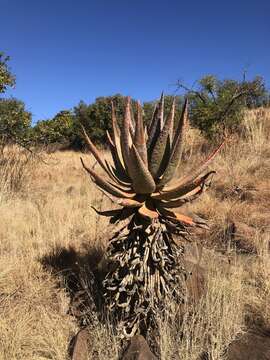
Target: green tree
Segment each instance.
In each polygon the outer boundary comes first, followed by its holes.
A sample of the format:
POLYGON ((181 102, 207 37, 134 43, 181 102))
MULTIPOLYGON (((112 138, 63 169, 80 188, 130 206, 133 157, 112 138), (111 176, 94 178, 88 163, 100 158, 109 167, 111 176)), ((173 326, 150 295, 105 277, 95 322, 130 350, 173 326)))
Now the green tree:
POLYGON ((208 138, 215 139, 221 137, 224 131, 231 132, 238 131, 241 127, 241 122, 243 118, 241 111, 247 107, 257 107, 263 105, 267 98, 267 92, 264 81, 261 77, 256 77, 250 81, 244 79, 240 81, 228 79, 220 80, 216 77, 212 75, 207 75, 198 81, 198 85, 196 90, 190 89, 181 83, 177 85, 185 90, 190 101, 191 121, 193 125, 201 130, 208 138))
MULTIPOLYGON (((107 143, 106 130, 111 130, 111 104, 113 100, 117 115, 120 120, 120 127, 124 116, 126 98, 120 94, 116 94, 116 95, 104 97, 98 97, 93 104, 88 105, 84 102, 80 102, 78 106, 74 108, 74 112, 76 119, 76 124, 81 123, 85 128, 90 135, 92 140, 96 143, 103 144, 107 143)), ((133 115, 136 111, 136 104, 134 100, 132 100, 133 115)))
POLYGON ((0 99, 0 140, 2 147, 9 143, 17 143, 25 146, 30 142, 29 135, 29 131, 31 124, 32 116, 30 112, 25 109, 25 104, 21 101, 14 98, 7 99, 0 99))
POLYGON ((0 93, 4 93, 8 87, 13 87, 15 84, 15 76, 11 73, 9 68, 7 64, 10 59, 7 55, 6 57, 3 52, 0 52, 0 93))
MULTIPOLYGON (((30 140, 29 136, 32 116, 30 112, 25 109, 25 104, 21 101, 17 99, 13 98, 0 98, 0 144, 2 151, 5 146, 10 143, 16 143, 25 147, 29 144, 30 140)), ((8 66, 9 56, 7 56, 2 52, 0 52, 0 94, 5 93, 8 87, 15 87, 15 76, 11 72, 8 66)))
POLYGON ((35 142, 40 144, 47 145, 51 144, 56 143, 69 147, 71 142, 72 144, 72 140, 76 135, 74 129, 74 116, 72 112, 68 110, 63 110, 58 113, 53 119, 43 120, 38 122, 33 129, 32 135, 35 140, 35 142))

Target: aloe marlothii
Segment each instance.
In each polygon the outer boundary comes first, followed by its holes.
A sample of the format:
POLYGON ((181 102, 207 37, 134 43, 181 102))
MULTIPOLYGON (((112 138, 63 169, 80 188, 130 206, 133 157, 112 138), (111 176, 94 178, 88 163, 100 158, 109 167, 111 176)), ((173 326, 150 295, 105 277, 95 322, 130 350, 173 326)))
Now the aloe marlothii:
POLYGON ((186 99, 179 122, 175 126, 175 101, 172 102, 170 111, 165 119, 164 112, 164 99, 162 95, 155 109, 151 122, 147 128, 143 125, 142 108, 138 101, 137 106, 137 113, 134 121, 131 115, 131 105, 129 97, 127 100, 124 119, 121 130, 118 125, 113 104, 112 105, 112 134, 107 133, 112 159, 112 164, 104 160, 83 129, 85 138, 91 152, 107 176, 107 180, 92 169, 86 166, 82 160, 83 166, 99 189, 121 208, 101 212, 96 210, 100 215, 109 216, 111 223, 129 219, 125 226, 113 236, 109 244, 108 251, 109 257, 117 263, 116 267, 108 273, 103 283, 106 301, 109 309, 121 319, 125 336, 132 336, 141 326, 146 324, 164 304, 167 295, 182 296, 180 286, 184 271, 181 265, 181 259, 183 252, 183 247, 176 244, 172 236, 175 233, 184 237, 188 234, 191 227, 207 227, 205 221, 197 216, 180 211, 182 206, 198 198, 207 186, 210 177, 215 171, 205 172, 208 166, 220 149, 222 144, 207 158, 205 162, 187 175, 176 180, 172 185, 167 185, 173 178, 180 162, 188 123, 188 105, 186 99))

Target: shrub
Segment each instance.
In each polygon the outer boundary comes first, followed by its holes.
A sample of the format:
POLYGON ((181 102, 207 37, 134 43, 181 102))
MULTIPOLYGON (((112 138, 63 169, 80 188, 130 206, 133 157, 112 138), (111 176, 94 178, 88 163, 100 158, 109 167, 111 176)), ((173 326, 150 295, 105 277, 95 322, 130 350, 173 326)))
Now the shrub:
POLYGON ((28 131, 30 130, 32 116, 30 112, 25 109, 25 104, 21 101, 14 98, 10 98, 6 99, 2 98, 0 101, 0 145, 2 149, 8 144, 13 143, 18 143, 22 145, 26 146, 30 140, 28 131))
POLYGON ((245 80, 240 81, 228 79, 220 80, 216 77, 212 75, 207 75, 198 81, 198 89, 192 90, 179 83, 179 87, 184 88, 187 92, 190 102, 191 118, 191 122, 193 126, 198 128, 207 137, 215 140, 225 133, 224 131, 231 133, 237 131, 241 128, 241 124, 243 117, 242 111, 247 107, 257 107, 263 105, 267 100, 267 93, 263 79, 259 76, 250 81, 245 80))
POLYGON ((13 74, 10 71, 7 64, 10 58, 7 56, 2 52, 0 52, 0 93, 4 93, 9 86, 12 87, 15 85, 15 78, 13 74))
POLYGON ((74 114, 70 111, 63 110, 59 112, 53 119, 43 120, 38 122, 35 126, 32 131, 32 141, 41 145, 45 145, 46 146, 57 143, 59 146, 63 145, 68 147, 77 133, 74 130, 74 119, 75 121, 74 114))

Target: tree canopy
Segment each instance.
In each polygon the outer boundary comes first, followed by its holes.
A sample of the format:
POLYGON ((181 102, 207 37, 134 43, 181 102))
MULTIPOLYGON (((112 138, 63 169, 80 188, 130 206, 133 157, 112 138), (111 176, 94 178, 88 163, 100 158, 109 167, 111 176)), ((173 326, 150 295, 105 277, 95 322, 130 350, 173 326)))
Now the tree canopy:
POLYGON ((212 139, 217 138, 222 135, 224 131, 231 132, 238 131, 240 127, 243 118, 242 114, 242 110, 246 108, 257 107, 267 104, 268 98, 268 93, 263 78, 257 76, 252 80, 248 81, 244 79, 240 81, 230 79, 220 80, 215 75, 206 75, 198 81, 196 89, 191 89, 185 86, 181 83, 178 84, 179 87, 184 89, 190 101, 191 122, 193 126, 201 130, 203 134, 212 139))
POLYGON ((11 72, 8 66, 8 61, 10 60, 9 56, 7 56, 2 52, 0 52, 0 94, 5 92, 6 91, 8 87, 13 87, 15 84, 15 77, 11 72))
POLYGON ((8 99, 0 98, 0 140, 2 145, 4 145, 12 142, 16 142, 20 144, 25 145, 30 141, 29 136, 29 132, 31 124, 32 116, 30 112, 25 109, 25 104, 21 101, 17 99, 13 98, 6 98, 8 99))

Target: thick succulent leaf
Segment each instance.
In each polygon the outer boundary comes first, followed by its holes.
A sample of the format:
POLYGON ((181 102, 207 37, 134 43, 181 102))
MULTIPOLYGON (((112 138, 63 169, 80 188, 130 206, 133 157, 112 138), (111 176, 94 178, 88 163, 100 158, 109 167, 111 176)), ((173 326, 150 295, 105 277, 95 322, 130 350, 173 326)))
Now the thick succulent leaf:
MULTIPOLYGON (((126 171, 125 164, 122 152, 121 142, 120 137, 118 137, 116 138, 115 149, 115 155, 116 153, 118 160, 119 158, 119 171, 120 169, 120 168, 124 170, 125 173, 126 171)), ((126 174, 128 178, 128 174, 126 172, 126 174)))
POLYGON ((162 215, 169 219, 177 220, 178 221, 185 224, 185 225, 194 226, 195 224, 194 220, 190 217, 186 215, 176 212, 170 211, 160 206, 159 205, 158 210, 161 214, 162 215))
POLYGON ((110 223, 115 223, 119 221, 124 220, 134 214, 134 210, 129 208, 124 208, 112 210, 104 211, 100 211, 96 209, 96 208, 92 206, 92 207, 96 213, 102 216, 110 217, 110 223))
POLYGON ((162 92, 160 100, 160 107, 158 117, 159 115, 160 121, 160 131, 161 131, 164 125, 164 92, 162 92))
POLYGON ((132 107, 132 103, 131 101, 130 108, 130 113, 131 115, 129 127, 130 134, 132 138, 132 140, 134 139, 135 135, 136 122, 135 122, 133 109, 132 107))
POLYGON ((160 180, 165 171, 168 166, 170 160, 171 150, 171 142, 170 137, 168 134, 166 146, 164 152, 159 168, 157 173, 155 177, 156 184, 159 183, 160 180))
POLYGON ((145 133, 145 137, 146 145, 148 140, 148 135, 147 128, 145 125, 145 131, 144 129, 145 133))
POLYGON ((159 216, 159 214, 154 210, 149 208, 144 204, 143 206, 139 208, 138 213, 145 218, 152 220, 158 218, 159 216))
POLYGON ((112 181, 108 180, 107 182, 116 188, 124 192, 131 193, 135 194, 134 193, 134 192, 131 186, 128 186, 122 185, 116 182, 116 180, 112 181))
POLYGON ((120 137, 120 129, 117 122, 116 116, 115 109, 113 101, 111 102, 112 114, 112 120, 113 136, 113 140, 115 145, 116 143, 116 138, 117 136, 120 137))
POLYGON ((122 185, 121 181, 115 176, 111 166, 107 160, 105 160, 105 163, 107 167, 107 169, 110 174, 110 178, 116 182, 117 184, 122 185))
POLYGON ((209 230, 210 229, 206 221, 207 220, 205 220, 196 214, 192 214, 193 220, 195 221, 196 227, 198 227, 209 230))
POLYGON ((148 162, 147 157, 147 150, 145 136, 145 131, 143 123, 142 112, 142 108, 139 102, 137 102, 137 109, 136 126, 135 131, 134 144, 141 158, 146 165, 147 165, 148 162))
MULTIPOLYGON (((212 162, 215 158, 216 156, 224 145, 225 143, 225 139, 210 155, 201 165, 196 167, 191 173, 192 174, 188 175, 181 180, 181 178, 179 182, 179 186, 181 186, 181 184, 193 181, 204 172, 207 168, 212 162)), ((167 187, 163 190, 167 191, 170 191, 178 185, 176 184, 169 187, 167 187)), ((210 172, 213 173, 213 172, 214 171, 210 172)))
POLYGON ((173 125, 175 113, 175 99, 174 97, 170 112, 167 117, 165 123, 155 144, 151 155, 151 159, 149 163, 149 168, 151 173, 155 179, 161 175, 160 172, 161 162, 168 164, 170 159, 170 154, 165 151, 168 146, 168 144, 171 145, 170 141, 172 135, 173 125), (166 158, 163 160, 164 156, 166 158))
POLYGON ((121 184, 119 185, 124 185, 113 173, 107 161, 103 161, 101 156, 98 150, 94 144, 92 142, 88 136, 83 126, 81 125, 84 135, 86 141, 91 152, 94 156, 95 158, 102 168, 111 179, 119 183, 121 184))
POLYGON ((123 125, 121 131, 121 146, 122 154, 125 166, 127 170, 129 177, 130 175, 128 166, 130 161, 129 157, 130 149, 132 145, 132 138, 130 132, 131 115, 130 106, 130 97, 128 97, 127 100, 123 125))
POLYGON ((191 171, 190 175, 188 175, 181 179, 176 183, 170 186, 165 187, 161 193, 166 192, 173 192, 184 185, 195 180, 198 176, 202 174, 211 163, 214 159, 215 157, 224 145, 226 141, 223 141, 210 155, 202 164, 191 171))
POLYGON ((204 184, 198 186, 194 189, 185 195, 178 199, 169 201, 162 201, 161 199, 160 204, 165 208, 177 208, 187 203, 187 202, 191 202, 198 198, 202 193, 204 189, 204 184))
POLYGON ((147 146, 149 159, 150 158, 154 147, 157 140, 160 134, 163 125, 164 109, 164 95, 162 92, 159 102, 155 111, 154 114, 150 130, 148 134, 147 146))
POLYGON ((102 157, 95 145, 93 143, 88 136, 84 127, 81 125, 82 130, 87 144, 90 151, 93 155, 103 170, 111 177, 111 175, 108 170, 105 164, 105 163, 102 159, 102 157))
POLYGON ((106 130, 106 133, 107 139, 110 145, 113 145, 111 146, 115 147, 115 144, 108 130, 106 130))
POLYGON ((215 171, 211 171, 209 172, 203 176, 197 179, 191 179, 191 181, 182 181, 178 184, 167 189, 159 193, 152 194, 151 196, 153 199, 166 200, 178 199, 180 197, 184 196, 188 196, 190 192, 191 192, 199 186, 203 186, 208 178, 209 178, 209 176, 215 173, 215 171))
MULTIPOLYGON (((174 212, 172 212, 173 216, 171 218, 174 219, 175 219, 180 222, 185 224, 186 225, 194 226, 195 224, 194 220, 190 217, 183 214, 178 213, 174 212)), ((170 214, 166 217, 170 218, 170 214)))
POLYGON ((144 202, 143 201, 141 202, 134 199, 136 195, 135 193, 133 198, 125 199, 127 198, 120 198, 112 195, 100 188, 98 189, 112 202, 122 207, 127 208, 136 208, 142 206, 144 202))
POLYGON ((187 226, 183 226, 181 223, 179 227, 179 222, 167 218, 166 221, 166 226, 171 233, 172 234, 177 235, 177 239, 175 236, 173 239, 173 243, 177 246, 182 243, 182 242, 178 240, 179 234, 183 240, 184 238, 186 241, 190 241, 190 231, 187 226))
POLYGON ((135 208, 143 206, 143 202, 140 202, 136 200, 132 199, 122 199, 118 201, 118 204, 124 207, 126 207, 135 208))
POLYGON ((98 175, 95 171, 87 167, 84 163, 82 158, 81 157, 81 161, 84 168, 89 174, 93 182, 99 187, 103 190, 114 196, 121 198, 130 198, 134 197, 135 194, 133 192, 133 194, 122 191, 118 189, 113 185, 111 184, 102 177, 98 175))
POLYGON ((126 182, 122 180, 117 175, 117 171, 106 159, 105 162, 107 169, 110 174, 111 179, 124 188, 130 190, 132 189, 131 185, 131 181, 127 182, 126 182))
POLYGON ((115 175, 123 182, 129 184, 131 184, 131 181, 125 169, 118 153, 117 148, 114 144, 112 140, 108 131, 107 132, 107 136, 109 144, 111 155, 114 163, 115 169, 115 175))
POLYGON ((129 163, 128 172, 131 178, 132 182, 132 186, 134 190, 137 194, 147 194, 152 193, 155 189, 155 184, 154 180, 147 167, 141 158, 135 146, 133 145, 131 146, 129 157, 129 163))
POLYGON ((188 99, 186 98, 183 106, 181 116, 177 127, 174 135, 172 147, 174 152, 182 153, 183 143, 184 137, 186 128, 188 124, 188 99))
POLYGON ((184 134, 187 126, 188 120, 188 102, 186 98, 183 108, 180 120, 173 139, 172 148, 170 159, 167 167, 161 179, 158 184, 158 188, 161 188, 167 184, 173 177, 175 172, 178 167, 182 154, 183 147, 184 141, 184 134))
POLYGON ((118 179, 118 181, 122 186, 132 188, 132 184, 130 178, 127 183, 126 178, 127 177, 123 177, 121 173, 119 173, 119 172, 115 167, 111 167, 111 170, 116 178, 118 179))
POLYGON ((119 215, 118 214, 114 216, 110 219, 110 223, 114 224, 120 221, 122 221, 128 219, 132 214, 133 216, 136 209, 132 208, 123 208, 119 215))
POLYGON ((131 189, 131 182, 126 182, 122 180, 121 181, 121 177, 119 177, 116 169, 105 160, 106 165, 108 169, 108 170, 113 178, 114 181, 125 188, 130 189, 131 189))
POLYGON ((116 204, 122 207, 129 208, 138 208, 142 206, 143 206, 144 203, 133 199, 118 198, 111 196, 109 196, 109 199, 116 204))
POLYGON ((205 229, 209 230, 209 225, 208 227, 207 221, 197 214, 195 214, 187 209, 185 209, 185 215, 193 219, 193 223, 194 222, 196 227, 204 228, 205 229))
POLYGON ((118 125, 116 118, 116 116, 113 101, 112 103, 112 129, 113 145, 114 145, 116 149, 117 155, 122 166, 124 169, 124 162, 122 153, 121 142, 120 137, 121 139, 121 132, 118 125))
POLYGON ((152 117, 149 124, 147 126, 147 137, 149 137, 150 132, 151 134, 152 128, 154 126, 154 122, 156 121, 154 121, 156 117, 156 114, 158 110, 157 108, 158 108, 157 104, 154 105, 154 110, 152 116, 152 117))
POLYGON ((120 215, 122 211, 122 209, 116 209, 104 211, 101 211, 97 209, 93 206, 90 207, 99 215, 108 217, 112 217, 118 215, 120 215))

